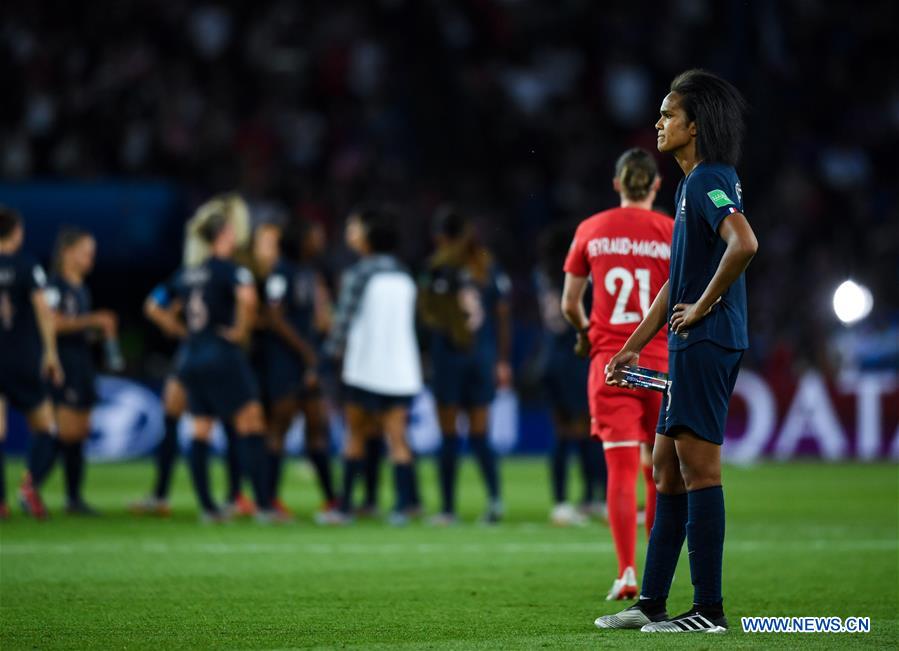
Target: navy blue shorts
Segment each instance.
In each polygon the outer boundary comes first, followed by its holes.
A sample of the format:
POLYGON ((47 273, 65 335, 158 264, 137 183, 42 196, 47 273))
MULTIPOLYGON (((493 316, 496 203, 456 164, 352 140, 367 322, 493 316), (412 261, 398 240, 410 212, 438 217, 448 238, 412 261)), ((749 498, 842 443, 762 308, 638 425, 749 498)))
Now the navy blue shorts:
POLYGON ((168 376, 182 383, 183 383, 183 369, 184 363, 187 357, 187 343, 181 343, 177 349, 173 358, 172 364, 172 368, 168 376))
POLYGON ((589 417, 589 406, 587 396, 587 386, 590 366, 589 361, 578 357, 571 351, 555 351, 550 356, 545 372, 543 381, 547 397, 552 409, 566 419, 570 420, 582 417, 586 421, 589 417))
POLYGON ((431 353, 433 376, 431 386, 436 402, 442 406, 452 406, 464 408, 471 408, 487 406, 493 401, 496 391, 496 380, 495 375, 496 361, 495 356, 476 350, 469 352, 454 351, 443 346, 435 346, 431 353))
POLYGON ((192 415, 218 418, 222 420, 229 421, 237 411, 252 401, 259 400, 259 389, 249 362, 241 349, 231 344, 223 343, 215 346, 203 345, 188 348, 180 374, 180 378, 184 384, 188 395, 189 410, 192 415))
POLYGON ((0 396, 6 399, 11 406, 25 414, 30 413, 47 399, 47 387, 40 373, 40 356, 25 355, 25 359, 17 359, 17 356, 0 353, 0 396))
POLYGON ((91 409, 98 400, 95 386, 96 378, 96 371, 90 350, 68 352, 60 350, 60 358, 64 374, 64 384, 60 387, 52 387, 53 402, 58 406, 64 406, 74 410, 86 411, 91 409))
POLYGON ((664 397, 656 432, 664 435, 676 428, 686 428, 701 438, 719 445, 723 443, 729 402, 734 389, 744 351, 725 348, 705 339, 682 350, 669 351, 669 374, 671 382, 669 390, 664 397))
POLYGON ((262 389, 263 401, 268 407, 286 398, 302 399, 319 396, 321 392, 317 389, 310 390, 305 385, 304 381, 307 367, 299 357, 290 353, 271 355, 257 361, 255 365, 262 389))
POLYGON ((388 395, 369 391, 361 388, 348 385, 343 385, 343 398, 345 403, 353 405, 370 412, 381 413, 396 408, 404 408, 409 409, 415 396, 402 396, 388 395))

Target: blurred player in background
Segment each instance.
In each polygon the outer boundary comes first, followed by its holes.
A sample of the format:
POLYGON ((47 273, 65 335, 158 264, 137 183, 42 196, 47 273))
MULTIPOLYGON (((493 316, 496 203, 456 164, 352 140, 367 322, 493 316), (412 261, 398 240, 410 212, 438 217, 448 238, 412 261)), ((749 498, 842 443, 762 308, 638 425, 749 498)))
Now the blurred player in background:
POLYGON ((0 519, 9 515, 5 492, 5 462, 2 445, 6 434, 6 402, 25 414, 32 436, 27 465, 28 469, 20 491, 20 500, 23 510, 37 519, 45 519, 48 513, 38 492, 54 462, 57 448, 56 427, 52 405, 47 396, 44 381, 49 378, 56 387, 63 382, 63 373, 58 354, 52 314, 45 297, 46 275, 35 259, 21 249, 24 239, 24 228, 20 215, 9 209, 0 206, 0 519))
POLYGON ((111 310, 93 310, 90 291, 85 284, 85 278, 93 269, 97 243, 89 232, 75 227, 66 227, 58 234, 53 263, 53 272, 46 293, 48 306, 54 311, 58 350, 65 377, 64 383, 53 391, 65 483, 67 513, 82 515, 96 515, 96 511, 86 504, 81 493, 85 467, 84 446, 90 432, 90 413, 97 399, 95 387, 96 371, 91 347, 95 333, 100 333, 107 344, 107 350, 117 351, 118 318, 111 310))
POLYGON ((183 307, 188 334, 181 375, 187 390, 189 407, 193 423, 193 437, 190 460, 191 472, 204 521, 217 522, 228 516, 213 501, 209 490, 208 459, 213 422, 217 418, 223 422, 232 421, 237 434, 236 440, 243 473, 252 483, 259 521, 280 519, 271 509, 266 467, 263 409, 258 397, 258 387, 243 347, 250 337, 257 306, 257 298, 252 273, 232 260, 236 249, 236 236, 234 223, 223 210, 210 212, 205 218, 192 225, 194 233, 208 246, 208 257, 199 264, 182 270, 176 282, 177 293, 183 307))
MULTIPOLYGON (((174 356, 172 371, 165 381, 163 392, 164 418, 164 433, 154 456, 156 476, 151 495, 128 506, 133 513, 166 516, 170 514, 168 498, 171 487, 172 472, 178 455, 178 426, 180 419, 187 411, 187 393, 180 375, 186 352, 187 327, 180 315, 183 307, 177 299, 176 282, 180 275, 180 270, 154 288, 144 303, 144 315, 167 336, 181 342, 174 356)), ((222 195, 214 198, 201 205, 186 225, 183 265, 190 268, 201 263, 208 255, 208 249, 193 233, 195 224, 206 219, 210 212, 224 211, 233 223, 238 247, 244 247, 249 239, 249 216, 246 203, 237 195, 222 195)), ((225 510, 228 515, 249 516, 255 514, 255 504, 241 493, 241 472, 235 432, 231 422, 223 420, 222 425, 226 435, 227 505, 225 510)))
POLYGON ((606 485, 605 466, 601 442, 590 437, 590 417, 586 389, 590 363, 576 354, 574 347, 576 339, 560 312, 562 268, 571 240, 571 232, 567 226, 555 226, 545 232, 539 241, 540 261, 534 277, 537 298, 543 326, 543 334, 539 356, 542 382, 553 413, 555 439, 550 458, 550 473, 554 505, 549 519, 558 526, 583 524, 586 520, 586 514, 592 512, 603 516, 606 485), (569 451, 572 447, 576 450, 582 473, 584 488, 580 511, 568 501, 567 474, 569 451))
POLYGON ((443 207, 435 215, 434 233, 437 246, 421 283, 420 313, 431 334, 429 349, 433 375, 432 388, 437 404, 442 440, 439 456, 439 474, 442 503, 441 513, 434 518, 434 524, 453 524, 456 520, 456 484, 459 448, 457 421, 460 409, 467 413, 470 445, 478 462, 488 495, 488 507, 484 518, 486 522, 498 522, 503 514, 497 456, 488 441, 488 411, 498 386, 507 387, 513 382, 510 362, 511 336, 509 296, 512 285, 489 251, 477 242, 473 226, 467 217, 450 207, 443 207))
POLYGON ((348 246, 360 255, 360 259, 342 277, 336 314, 326 350, 333 357, 341 359, 347 429, 341 510, 346 521, 351 517, 355 479, 362 469, 366 438, 373 431, 384 432, 393 466, 397 501, 389 522, 396 524, 404 524, 414 503, 414 460, 407 438, 409 408, 413 399, 423 388, 418 344, 415 329, 416 286, 408 272, 395 255, 399 242, 397 216, 381 206, 367 206, 354 211, 347 222, 346 239, 348 246))
POLYGON ((723 611, 722 569, 725 523, 724 499, 721 483, 721 449, 728 406, 748 339, 745 271, 757 250, 757 240, 743 212, 742 188, 734 167, 739 159, 744 127, 745 101, 731 84, 703 70, 690 70, 674 78, 656 124, 658 151, 672 153, 684 174, 676 194, 676 219, 671 252, 670 275, 637 329, 608 363, 607 382, 622 385, 618 369, 641 361, 641 353, 667 323, 670 381, 659 420, 653 460, 658 495, 656 517, 649 543, 639 602, 623 612, 595 620, 599 628, 639 628, 645 632, 725 632, 729 626, 723 611), (665 602, 685 537, 694 592, 692 609, 669 619, 665 602))
MULTIPOLYGON (((605 368, 612 355, 617 352, 649 310, 650 300, 667 281, 673 223, 670 218, 651 209, 661 182, 653 156, 642 149, 630 149, 617 160, 613 184, 621 199, 620 207, 602 212, 587 219, 578 226, 564 268, 566 273, 562 304, 565 317, 578 331, 577 347, 581 354, 590 356, 589 396, 593 435, 602 440, 608 473, 607 508, 618 560, 618 575, 606 599, 631 599, 637 597, 636 562, 637 499, 636 482, 642 468, 646 489, 646 535, 653 527, 655 496, 651 459, 654 431, 661 403, 661 393, 646 391, 635 392, 605 384, 605 368), (590 276, 593 282, 593 303, 589 320, 583 306, 583 298, 590 276)), ((642 361, 644 366, 663 372, 668 370, 665 332, 659 332, 647 345, 642 361)))
POLYGON ((283 467, 285 435, 299 412, 304 415, 306 455, 314 469, 325 499, 325 505, 318 517, 325 520, 332 518, 337 507, 330 468, 327 412, 319 379, 319 336, 330 327, 330 297, 323 278, 308 262, 316 253, 312 229, 306 224, 291 224, 283 235, 281 228, 273 224, 263 224, 256 228, 253 247, 254 268, 265 300, 255 339, 253 356, 261 384, 268 425, 268 469, 273 507, 284 515, 290 514, 279 498, 279 485, 283 467))

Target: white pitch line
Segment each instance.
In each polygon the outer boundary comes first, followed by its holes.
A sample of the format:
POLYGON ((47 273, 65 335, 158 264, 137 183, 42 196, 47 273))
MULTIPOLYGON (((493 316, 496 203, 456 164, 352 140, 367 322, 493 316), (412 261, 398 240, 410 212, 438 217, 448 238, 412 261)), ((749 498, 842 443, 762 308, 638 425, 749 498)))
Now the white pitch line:
MULTIPOLYGON (((446 555, 461 552, 468 554, 594 554, 609 553, 614 550, 613 544, 604 542, 562 543, 499 543, 493 544, 471 543, 456 544, 444 543, 296 543, 171 543, 160 541, 147 541, 136 543, 16 543, 0 545, 0 556, 24 556, 125 553, 141 553, 150 555, 183 554, 234 555, 296 554, 319 555, 379 555, 383 556, 402 555, 446 555)), ((871 551, 899 551, 899 541, 892 539, 872 539, 868 540, 822 541, 735 540, 726 543, 726 552, 756 552, 787 551, 815 552, 826 551, 846 552, 871 551)))

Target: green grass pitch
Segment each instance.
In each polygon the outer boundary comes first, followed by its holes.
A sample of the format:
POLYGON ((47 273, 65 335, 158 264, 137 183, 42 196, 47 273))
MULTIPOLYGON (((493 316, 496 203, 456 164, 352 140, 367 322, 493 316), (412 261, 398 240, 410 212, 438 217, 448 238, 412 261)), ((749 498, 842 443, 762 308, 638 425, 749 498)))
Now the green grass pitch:
MULTIPOLYGON (((540 459, 511 459, 503 467, 508 520, 492 529, 474 523, 483 499, 472 464, 466 464, 462 481, 462 512, 468 523, 441 531, 417 523, 399 530, 372 521, 341 529, 315 527, 308 521, 317 497, 309 472, 294 461, 285 476, 286 498, 304 517, 295 525, 262 527, 246 521, 222 526, 199 526, 184 467, 178 469, 174 517, 168 520, 130 517, 122 507, 147 489, 152 471, 148 462, 90 467, 86 495, 106 513, 100 520, 76 519, 60 514, 61 490, 58 471, 44 491, 55 518, 41 525, 24 519, 16 509, 12 520, 0 525, 0 649, 238 649, 335 648, 496 649, 777 648, 896 648, 899 643, 897 512, 899 477, 896 465, 775 464, 726 469, 727 539, 725 558, 725 603, 732 629, 724 636, 648 636, 637 631, 598 631, 592 619, 622 607, 603 600, 616 568, 608 527, 598 523, 578 529, 557 529, 546 524, 549 505, 546 464, 540 459), (871 616, 871 634, 743 634, 739 627, 741 615, 804 615, 871 616)), ((691 585, 684 551, 668 605, 677 613, 690 604, 691 585)), ((420 463, 427 504, 436 504, 432 462, 420 463)), ((19 477, 22 468, 12 463, 7 477, 19 477)), ((645 555, 645 537, 641 535, 638 560, 645 555)))

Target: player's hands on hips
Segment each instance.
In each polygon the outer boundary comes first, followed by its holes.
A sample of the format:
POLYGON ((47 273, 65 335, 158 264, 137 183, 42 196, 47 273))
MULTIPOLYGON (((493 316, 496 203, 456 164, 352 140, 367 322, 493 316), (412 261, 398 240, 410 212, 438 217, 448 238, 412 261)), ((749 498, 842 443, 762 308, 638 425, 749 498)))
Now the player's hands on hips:
POLYGON ((684 332, 711 312, 714 307, 721 301, 720 296, 709 308, 704 311, 700 312, 696 304, 687 304, 681 303, 674 306, 670 322, 670 326, 673 332, 677 334, 684 332))
POLYGON ((619 372, 622 366, 637 365, 639 358, 639 353, 629 350, 623 349, 614 355, 609 361, 605 368, 606 376, 606 384, 613 386, 617 386, 629 388, 629 384, 619 377, 619 372))
POLYGON ((499 361, 496 366, 496 378, 497 386, 502 388, 511 387, 513 378, 512 368, 509 362, 505 361, 499 361))
POLYGON ((54 354, 45 352, 42 359, 41 370, 43 377, 47 378, 57 387, 62 386, 64 379, 64 373, 58 356, 54 354))
POLYGON ((315 369, 310 368, 305 371, 304 377, 304 384, 306 388, 311 390, 318 388, 319 384, 319 380, 318 375, 315 369))
POLYGON ((588 334, 582 331, 578 331, 574 350, 575 354, 582 358, 589 358, 591 350, 591 345, 588 334))

